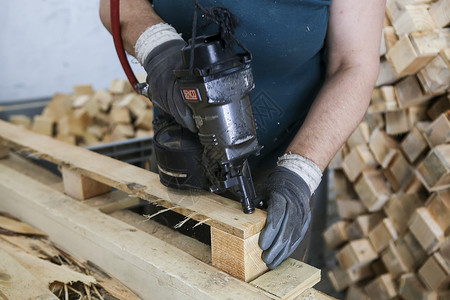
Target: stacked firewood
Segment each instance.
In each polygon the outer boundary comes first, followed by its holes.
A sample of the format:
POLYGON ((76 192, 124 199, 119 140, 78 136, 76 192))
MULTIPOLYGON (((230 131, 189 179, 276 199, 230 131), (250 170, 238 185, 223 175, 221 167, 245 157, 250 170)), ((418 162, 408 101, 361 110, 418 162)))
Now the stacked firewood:
POLYGON ((145 97, 135 93, 127 80, 112 80, 109 91, 103 90, 94 91, 91 85, 80 85, 74 86, 74 93, 70 95, 59 93, 55 94, 41 114, 35 116, 31 119, 24 115, 11 115, 9 121, 13 123, 30 129, 35 132, 50 136, 76 145, 89 146, 139 137, 152 136, 153 132, 152 122, 153 116, 152 103, 145 97))
POLYGON ((330 164, 333 172, 338 212, 341 219, 329 227, 323 234, 328 247, 336 252, 338 266, 328 274, 336 290, 347 292, 347 299, 450 299, 450 63, 450 0, 388 0, 381 52, 381 69, 376 88, 373 92, 371 104, 362 122, 330 164))

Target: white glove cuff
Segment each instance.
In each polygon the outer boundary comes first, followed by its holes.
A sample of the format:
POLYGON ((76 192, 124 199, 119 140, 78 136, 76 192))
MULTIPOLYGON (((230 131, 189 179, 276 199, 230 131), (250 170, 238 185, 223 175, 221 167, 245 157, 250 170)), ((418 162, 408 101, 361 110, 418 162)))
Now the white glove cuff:
POLYGON ((181 36, 176 31, 173 27, 168 24, 164 23, 160 23, 147 28, 141 35, 138 39, 135 45, 135 51, 137 60, 143 65, 149 53, 158 46, 168 41, 179 39, 182 40, 181 36))
POLYGON ((285 154, 278 159, 277 165, 284 167, 290 170, 298 175, 306 182, 310 189, 312 195, 320 183, 322 178, 322 173, 320 169, 317 164, 307 158, 297 154, 285 154))

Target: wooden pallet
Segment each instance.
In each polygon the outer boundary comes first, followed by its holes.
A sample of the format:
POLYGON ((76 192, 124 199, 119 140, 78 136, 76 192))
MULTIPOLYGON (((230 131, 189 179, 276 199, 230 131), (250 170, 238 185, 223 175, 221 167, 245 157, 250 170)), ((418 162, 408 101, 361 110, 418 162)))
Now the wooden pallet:
POLYGON ((92 261, 120 280, 144 299, 153 295, 176 299, 194 298, 201 299, 243 298, 258 299, 295 299, 303 293, 317 297, 327 297, 310 288, 320 280, 320 271, 290 258, 276 269, 268 272, 260 257, 261 251, 257 244, 259 233, 265 222, 265 212, 258 210, 252 215, 243 215, 239 203, 208 193, 185 194, 160 186, 158 176, 147 171, 83 149, 48 138, 0 121, 0 136, 4 146, 3 157, 7 156, 9 147, 19 152, 40 157, 58 164, 62 168, 63 180, 13 155, 0 161, 0 209, 12 214, 48 233, 51 239, 72 254, 92 261), (136 203, 137 197, 162 205, 211 227, 211 247, 151 221, 143 222, 143 217, 122 209, 136 203), (72 194, 91 198, 84 201, 76 201, 72 194), (109 189, 104 186, 117 187, 117 191, 104 193, 109 189), (73 189, 76 182, 79 189, 73 189), (99 197, 95 191, 103 193, 99 197))

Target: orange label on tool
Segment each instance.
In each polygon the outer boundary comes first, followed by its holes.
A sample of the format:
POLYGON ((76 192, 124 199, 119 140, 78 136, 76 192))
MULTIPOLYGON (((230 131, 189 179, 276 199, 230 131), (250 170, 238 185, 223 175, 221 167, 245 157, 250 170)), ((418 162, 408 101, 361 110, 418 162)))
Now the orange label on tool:
POLYGON ((188 101, 199 101, 200 99, 197 89, 182 89, 183 95, 185 100, 188 101))

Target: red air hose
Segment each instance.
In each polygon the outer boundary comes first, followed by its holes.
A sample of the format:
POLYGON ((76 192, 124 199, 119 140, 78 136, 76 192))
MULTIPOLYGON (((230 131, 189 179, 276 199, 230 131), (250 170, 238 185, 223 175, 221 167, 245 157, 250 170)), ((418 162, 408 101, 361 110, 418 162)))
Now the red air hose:
POLYGON ((138 87, 137 89, 138 82, 130 65, 127 58, 126 53, 123 46, 123 42, 121 37, 120 18, 120 0, 110 0, 110 9, 111 27, 113 39, 116 51, 123 69, 130 83, 136 92, 138 92, 138 87))

